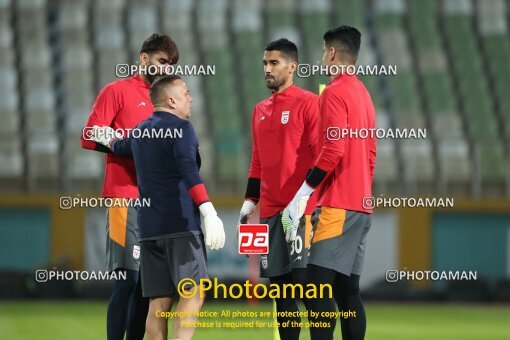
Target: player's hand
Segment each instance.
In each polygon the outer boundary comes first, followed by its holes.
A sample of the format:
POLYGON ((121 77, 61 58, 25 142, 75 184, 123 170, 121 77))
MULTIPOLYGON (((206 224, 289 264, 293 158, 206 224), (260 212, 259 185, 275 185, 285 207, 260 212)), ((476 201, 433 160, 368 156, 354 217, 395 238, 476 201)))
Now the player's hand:
POLYGON ((249 200, 245 200, 240 211, 240 214, 238 224, 246 224, 249 216, 255 211, 256 204, 253 201, 249 200))
MULTIPOLYGON (((245 200, 240 211, 240 214, 237 227, 236 228, 236 237, 238 245, 239 247, 239 228, 240 224, 244 224, 248 223, 248 218, 254 213, 256 206, 256 205, 253 201, 249 200, 245 200)), ((248 257, 248 255, 245 256, 248 257)))
POLYGON ((284 210, 281 219, 283 228, 286 235, 286 242, 292 242, 295 240, 300 219, 304 214, 309 197, 313 193, 314 189, 309 186, 305 181, 292 200, 284 210))
POLYGON ((224 230, 223 223, 219 217, 211 202, 205 202, 199 206, 199 210, 204 217, 205 241, 206 245, 212 250, 215 250, 223 248, 225 241, 225 234, 224 230))
POLYGON ((106 126, 100 127, 96 125, 92 126, 93 136, 91 139, 93 141, 103 145, 109 148, 110 148, 111 142, 115 139, 120 138, 120 136, 117 136, 115 131, 112 127, 106 126))
POLYGON ((282 214, 281 220, 283 228, 285 234, 286 242, 292 242, 296 239, 298 226, 299 225, 299 221, 295 222, 290 216, 289 209, 285 208, 282 214))

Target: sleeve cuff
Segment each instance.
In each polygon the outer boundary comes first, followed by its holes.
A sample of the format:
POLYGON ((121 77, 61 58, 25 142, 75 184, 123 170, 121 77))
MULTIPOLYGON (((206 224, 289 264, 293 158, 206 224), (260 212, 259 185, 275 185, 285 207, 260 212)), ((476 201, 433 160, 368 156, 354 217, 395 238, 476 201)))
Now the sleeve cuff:
POLYGON ((323 180, 326 177, 327 173, 326 171, 321 169, 316 166, 310 171, 306 179, 306 183, 313 188, 316 188, 323 180))
POLYGON ((254 178, 250 177, 248 180, 245 198, 253 201, 257 204, 260 198, 260 182, 261 184, 260 178, 254 178))
POLYGON ((188 190, 188 192, 196 205, 198 206, 203 203, 209 201, 209 200, 204 183, 201 183, 194 186, 188 190))

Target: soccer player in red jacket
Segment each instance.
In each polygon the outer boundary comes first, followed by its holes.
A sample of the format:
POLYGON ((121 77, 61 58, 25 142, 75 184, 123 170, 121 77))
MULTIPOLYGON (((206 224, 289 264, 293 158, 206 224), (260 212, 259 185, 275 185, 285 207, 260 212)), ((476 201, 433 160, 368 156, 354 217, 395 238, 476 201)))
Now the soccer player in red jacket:
MULTIPOLYGON (((82 147, 88 149, 106 153, 106 168, 102 196, 112 198, 138 199, 138 192, 134 160, 130 157, 121 157, 113 155, 107 147, 92 141, 93 126, 109 126, 114 129, 132 129, 151 115, 154 109, 149 96, 149 86, 157 75, 150 72, 142 73, 110 83, 99 92, 84 130, 81 140, 82 147)), ((126 339, 143 339, 149 300, 142 297, 139 269, 140 259, 140 247, 138 237, 137 212, 135 207, 115 206, 109 208, 107 214, 107 271, 126 271, 127 280, 117 280, 109 302, 107 316, 107 339, 112 340, 122 340, 126 332, 126 339)), ((177 46, 168 35, 152 34, 143 42, 139 56, 140 66, 153 69, 177 63, 179 56, 177 46)))
MULTIPOLYGON (((373 135, 366 138, 358 138, 353 134, 361 129, 375 129, 375 110, 369 93, 357 76, 341 72, 337 74, 330 74, 331 81, 320 96, 320 116, 319 155, 314 167, 282 215, 283 224, 291 223, 294 230, 300 215, 299 206, 304 204, 317 186, 317 208, 307 274, 307 283, 320 284, 331 284, 336 302, 340 311, 352 311, 356 316, 347 318, 341 318, 342 338, 350 340, 364 338, 366 327, 366 318, 359 290, 359 282, 365 252, 367 234, 371 225, 370 216, 372 209, 363 205, 363 197, 370 197, 376 158, 376 140, 373 135), (349 131, 349 134, 342 136, 342 131, 349 131)), ((341 66, 354 65, 357 59, 361 38, 360 32, 355 28, 348 26, 337 26, 324 33, 323 64, 331 70, 341 70, 341 66)), ((331 327, 310 327, 311 339, 331 340, 337 320, 320 317, 309 320, 315 322, 322 321, 331 327)), ((327 298, 319 298, 308 301, 307 309, 316 312, 335 312, 334 300, 327 298)))
MULTIPOLYGON (((293 78, 298 62, 298 51, 296 45, 287 39, 279 39, 268 44, 265 50, 263 60, 266 84, 272 92, 271 96, 255 105, 252 115, 252 157, 245 199, 240 214, 240 223, 245 223, 248 216, 254 212, 256 204, 260 200, 260 222, 269 225, 269 254, 261 256, 260 276, 268 278, 274 284, 304 283, 311 232, 310 214, 315 207, 315 202, 310 198, 305 214, 296 230, 284 230, 281 221, 281 213, 298 189, 312 167, 317 153, 318 119, 318 95, 295 86, 293 78)), ((298 307, 295 300, 290 297, 276 299, 277 312, 298 312, 298 307)), ((281 339, 299 339, 300 327, 287 327, 279 329, 281 339)), ((300 321, 300 317, 286 317, 280 316, 277 322, 300 321)))

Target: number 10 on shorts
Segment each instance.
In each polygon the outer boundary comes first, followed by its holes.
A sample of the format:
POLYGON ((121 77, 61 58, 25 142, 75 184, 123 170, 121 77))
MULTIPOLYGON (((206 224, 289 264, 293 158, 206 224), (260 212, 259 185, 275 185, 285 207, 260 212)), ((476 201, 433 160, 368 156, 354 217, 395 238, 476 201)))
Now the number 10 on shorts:
POLYGON ((269 226, 266 224, 240 224, 239 227, 238 244, 238 248, 239 254, 268 254, 269 250, 269 226))

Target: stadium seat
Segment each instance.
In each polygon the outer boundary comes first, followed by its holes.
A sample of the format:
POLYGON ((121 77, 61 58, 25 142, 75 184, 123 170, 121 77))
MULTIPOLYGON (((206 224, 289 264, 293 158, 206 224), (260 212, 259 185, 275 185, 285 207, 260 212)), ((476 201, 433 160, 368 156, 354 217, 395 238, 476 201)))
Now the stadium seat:
POLYGON ((444 0, 442 3, 443 7, 442 8, 443 12, 448 15, 453 15, 457 14, 462 15, 469 15, 473 13, 473 5, 472 1, 468 0, 444 0))
POLYGON ((508 159, 505 155, 505 152, 502 144, 500 140, 487 138, 487 139, 477 141, 475 144, 475 165, 478 170, 478 173, 483 183, 500 183, 505 181, 508 173, 508 159))
POLYGON ((476 8, 476 17, 480 33, 485 36, 485 35, 504 34, 507 32, 507 8, 506 4, 504 0, 487 0, 485 1, 479 1, 475 2, 476 8))
POLYGON ((386 85, 389 89, 397 127, 408 128, 424 128, 426 125, 420 102, 420 94, 417 87, 418 83, 412 65, 412 57, 403 26, 403 20, 402 15, 405 9, 405 4, 401 1, 380 1, 375 4, 376 17, 375 21, 378 32, 379 47, 382 55, 382 63, 388 65, 397 65, 397 76, 386 77, 386 85))
POLYGON ((195 1, 185 0, 163 0, 163 14, 164 12, 162 23, 164 32, 173 36, 173 29, 179 29, 183 31, 188 31, 188 33, 192 26, 192 20, 191 16, 193 9, 194 4, 195 6, 195 1))
POLYGON ((150 34, 159 31, 158 26, 158 19, 156 5, 155 7, 156 1, 146 1, 143 3, 136 1, 131 1, 128 6, 128 16, 127 20, 128 24, 129 41, 129 45, 132 55, 135 55, 139 52, 141 44, 150 34))
POLYGON ((62 83, 63 87, 62 91, 64 108, 66 111, 75 108, 91 107, 95 96, 93 92, 93 76, 90 72, 75 70, 77 71, 70 71, 64 74, 62 83))
POLYGON ((229 41, 227 14, 227 0, 215 0, 211 1, 199 0, 197 4, 197 8, 199 36, 199 43, 203 49, 203 62, 208 65, 215 65, 217 75, 204 78, 204 87, 207 98, 207 112, 212 123, 212 134, 215 144, 214 148, 216 156, 215 161, 216 178, 220 185, 235 185, 237 177, 233 173, 243 165, 238 163, 235 169, 233 162, 239 155, 236 149, 239 145, 245 145, 242 136, 238 134, 232 135, 233 131, 240 131, 242 114, 239 110, 241 106, 238 101, 239 95, 234 95, 236 88, 234 75, 231 71, 234 64, 234 57, 229 41), (233 137, 228 140, 227 136, 233 137))
POLYGON ((29 10, 18 10, 16 16, 16 24, 17 38, 22 46, 26 48, 33 44, 38 44, 47 43, 48 39, 47 19, 45 10, 31 9, 29 10))
POLYGON ((55 96, 53 90, 50 88, 31 88, 25 95, 24 107, 25 119, 25 127, 27 132, 52 132, 56 130, 56 122, 57 120, 55 112, 55 96))
POLYGON ((398 168, 398 164, 396 154, 395 142, 390 139, 382 139, 377 141, 377 151, 376 168, 374 177, 374 181, 376 185, 380 185, 384 183, 396 183, 399 177, 398 168))
POLYGON ((476 139, 483 138, 497 139, 499 134, 497 127, 499 125, 494 112, 495 107, 492 101, 487 81, 486 72, 483 68, 483 63, 476 40, 476 35, 471 18, 467 14, 472 13, 472 6, 463 2, 458 2, 463 4, 454 4, 447 1, 443 7, 445 14, 444 19, 445 32, 452 60, 456 62, 452 64, 453 71, 457 79, 457 83, 460 96, 463 105, 463 109, 467 122, 467 127, 468 137, 476 139), (469 73, 464 71, 469 69, 469 73))
POLYGON ((59 144, 58 137, 53 134, 34 133, 32 134, 28 134, 26 138, 27 148, 27 158, 28 174, 29 178, 37 179, 38 178, 55 178, 60 174, 59 153, 59 144))
POLYGON ((404 166, 404 177, 406 182, 411 183, 421 183, 425 182, 429 183, 433 183, 435 177, 434 168, 434 164, 435 164, 432 153, 432 145, 431 141, 416 139, 417 140, 408 139, 400 141, 400 143, 402 150, 402 156, 405 161, 404 166))
POLYGON ((496 0, 492 0, 485 3, 477 3, 477 20, 483 47, 486 58, 490 58, 490 62, 483 63, 490 78, 494 97, 497 104, 496 106, 503 129, 503 133, 507 141, 510 140, 510 96, 508 96, 508 89, 510 85, 510 66, 508 62, 510 55, 510 40, 508 36, 508 29, 506 13, 506 4, 502 1, 496 0))
POLYGON ((240 67, 239 71, 245 76, 239 77, 242 82, 242 104, 243 106, 241 114, 244 118, 244 121, 249 121, 253 106, 259 101, 266 97, 268 93, 264 83, 262 62, 263 50, 266 43, 260 33, 263 29, 262 1, 258 0, 242 0, 244 1, 235 2, 233 10, 232 32, 235 38, 235 48, 237 57, 240 67))
POLYGON ((12 54, 9 50, 0 50, 0 79, 3 79, 0 83, 0 114, 4 115, 6 120, 2 119, 5 124, 5 126, 0 127, 0 130, 13 131, 17 130, 11 130, 14 126, 18 126, 19 118, 18 112, 19 104, 18 84, 19 80, 19 76, 15 69, 12 54))
POLYGON ((44 10, 47 3, 47 1, 45 0, 16 0, 18 1, 13 1, 17 10, 44 10))
POLYGON ((296 18, 294 9, 295 3, 291 0, 283 0, 281 1, 271 1, 267 2, 267 7, 265 13, 267 27, 266 28, 268 35, 267 37, 269 41, 275 40, 284 37, 294 42, 299 48, 301 45, 301 37, 296 24, 296 18))
POLYGON ((438 145, 438 155, 440 171, 444 181, 448 183, 451 182, 469 182, 473 174, 472 169, 472 165, 470 160, 469 149, 468 145, 464 139, 460 138, 446 138, 438 140, 437 147, 438 145))
POLYGON ((100 12, 103 11, 116 11, 120 12, 126 7, 127 1, 128 0, 111 0, 109 1, 93 1, 94 9, 94 11, 100 12))
MULTIPOLYGON (((398 182, 398 158, 396 152, 396 144, 394 140, 390 139, 379 139, 377 142, 377 151, 376 168, 374 180, 377 185, 386 185, 385 188, 389 189, 388 185, 398 182)), ((383 110, 381 109, 376 112, 376 128, 387 130, 391 128, 391 123, 389 115, 383 110)))
POLYGON ((95 87, 99 89, 108 83, 120 79, 116 76, 115 71, 116 65, 121 64, 127 64, 129 59, 125 50, 123 49, 98 49, 96 52, 96 74, 98 78, 99 82, 95 87))
POLYGON ((233 32, 241 32, 246 31, 259 33, 263 29, 262 0, 239 0, 232 3, 232 24, 231 24, 233 32))
POLYGON ((65 110, 65 115, 64 128, 62 132, 72 134, 76 137, 81 135, 84 127, 86 123, 91 110, 90 107, 77 107, 65 110))
POLYGON ((246 144, 242 141, 244 140, 238 131, 223 130, 221 135, 216 137, 217 144, 218 168, 219 181, 231 186, 235 186, 245 181, 248 169, 247 168, 249 161, 248 153, 246 151, 246 144), (234 140, 239 141, 238 143, 233 143, 234 140))
POLYGON ((365 10, 365 6, 362 1, 340 0, 333 0, 333 10, 335 14, 335 18, 337 23, 341 23, 346 25, 350 25, 356 27, 363 27, 365 24, 364 16, 365 10))
POLYGON ((0 178, 20 178, 23 174, 24 159, 22 147, 21 138, 19 134, 13 134, 3 133, 0 137, 0 178))
POLYGON ((198 22, 197 22, 199 29, 202 33, 213 32, 222 34, 226 34, 227 24, 227 12, 228 0, 197 0, 198 18, 198 22))
MULTIPOLYGON (((0 84, 0 93, 6 93, 5 97, 8 98, 8 95, 13 95, 11 94, 17 95, 18 75, 12 65, 0 65, 0 76, 2 80, 0 84)), ((4 103, 0 103, 1 106, 4 103)))
MULTIPOLYGON (((360 52, 358 56, 357 64, 366 66, 371 65, 369 66, 377 65, 376 57, 372 46, 370 42, 370 36, 368 30, 363 26, 358 26, 362 35, 360 48, 360 52)), ((383 105, 383 97, 382 92, 380 88, 380 76, 372 75, 363 75, 358 75, 358 79, 362 81, 370 93, 372 99, 377 112, 383 105)))
POLYGON ((20 113, 18 112, 16 107, 11 107, 7 108, 5 102, 0 107, 0 120, 3 122, 0 126, 0 134, 11 133, 20 133, 20 113))
POLYGON ((89 72, 92 70, 93 62, 93 52, 90 46, 83 44, 85 45, 72 45, 74 46, 64 45, 63 48, 61 57, 62 59, 62 72, 68 72, 77 70, 81 70, 89 72))
MULTIPOLYGON (((303 38, 303 42, 300 55, 300 63, 313 64, 313 65, 322 64, 323 47, 322 36, 325 31, 331 27, 330 18, 329 14, 331 10, 328 1, 317 1, 313 2, 307 1, 300 1, 299 13, 300 25, 299 24, 303 38)), ((307 78, 308 89, 316 93, 317 93, 320 84, 329 83, 325 76, 316 75, 311 77, 307 78)))
POLYGON ((88 8, 83 4, 79 2, 65 2, 60 4, 58 12, 58 19, 56 27, 58 27, 60 34, 64 33, 69 30, 80 29, 80 28, 85 29, 87 28, 89 23, 88 8))
POLYGON ((22 79, 22 90, 25 92, 41 89, 51 89, 53 82, 53 75, 50 69, 39 68, 41 69, 35 69, 28 72, 24 72, 22 79))
POLYGON ((51 73, 52 55, 51 50, 45 41, 40 43, 32 43, 27 45, 23 47, 23 53, 20 55, 21 63, 20 62, 21 71, 25 72, 29 72, 35 69, 44 69, 51 73), (35 59, 34 56, 38 56, 35 59))
POLYGON ((10 11, 6 10, 1 10, 0 8, 0 48, 5 49, 9 48, 14 45, 13 44, 14 40, 14 33, 10 25, 9 24, 11 18, 11 14, 10 11))
POLYGON ((74 134, 66 137, 64 141, 63 159, 65 159, 67 166, 67 172, 71 179, 88 179, 97 178, 103 175, 104 169, 105 155, 101 153, 95 152, 88 150, 82 149, 79 142, 79 136, 74 134))

